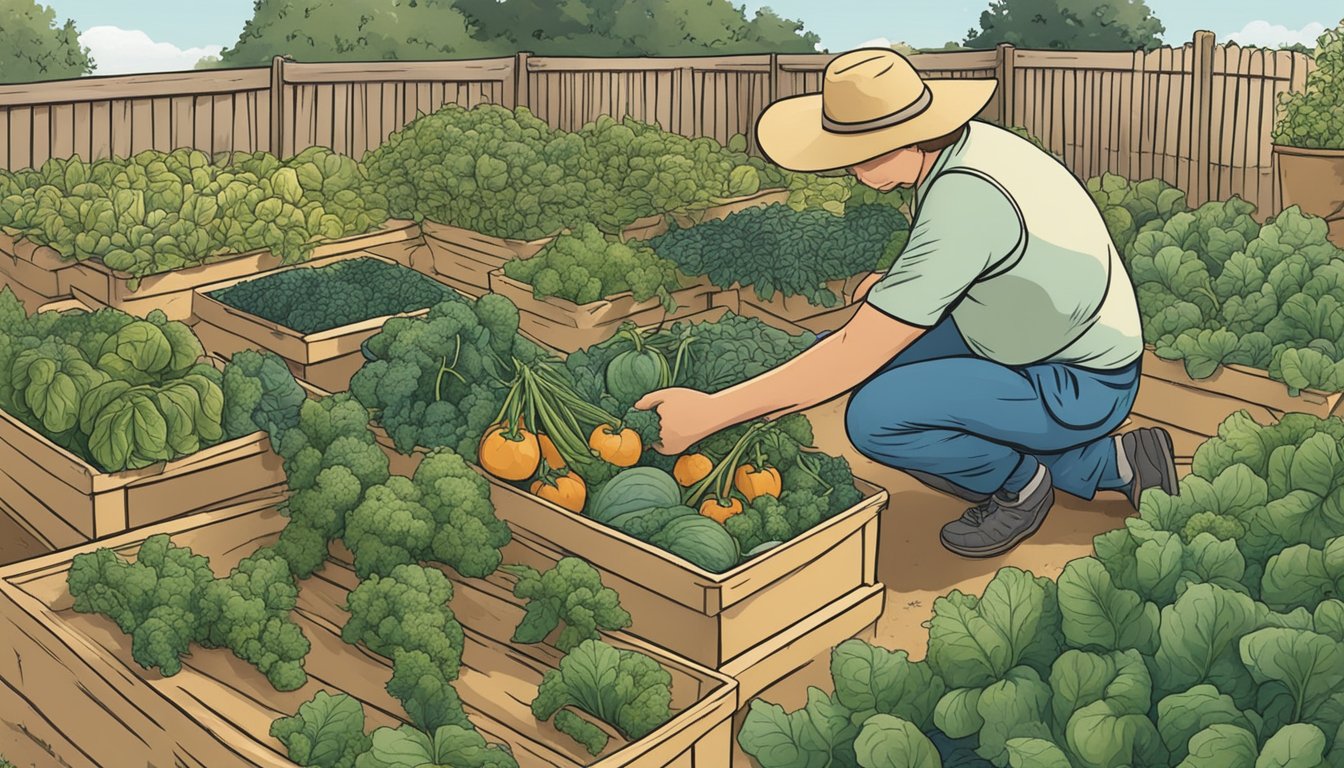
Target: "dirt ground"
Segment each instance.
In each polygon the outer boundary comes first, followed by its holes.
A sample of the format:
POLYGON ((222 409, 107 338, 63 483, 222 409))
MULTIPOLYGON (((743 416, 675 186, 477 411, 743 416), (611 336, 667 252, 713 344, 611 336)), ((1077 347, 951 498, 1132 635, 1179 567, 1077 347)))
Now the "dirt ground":
POLYGON ((954 589, 979 595, 999 568, 1011 566, 1054 579, 1068 561, 1091 553, 1093 536, 1123 526, 1125 517, 1134 511, 1120 494, 1104 494, 1089 502, 1058 492, 1056 505, 1040 531, 1009 554, 991 559, 967 559, 945 551, 937 539, 942 525, 964 512, 966 502, 931 490, 901 472, 878 465, 858 454, 844 435, 843 413, 846 400, 842 398, 810 412, 819 449, 848 458, 856 476, 888 489, 891 498, 880 524, 878 575, 887 588, 886 607, 876 629, 876 643, 888 648, 907 650, 912 658, 924 658, 928 631, 923 625, 932 617, 933 600, 954 589))

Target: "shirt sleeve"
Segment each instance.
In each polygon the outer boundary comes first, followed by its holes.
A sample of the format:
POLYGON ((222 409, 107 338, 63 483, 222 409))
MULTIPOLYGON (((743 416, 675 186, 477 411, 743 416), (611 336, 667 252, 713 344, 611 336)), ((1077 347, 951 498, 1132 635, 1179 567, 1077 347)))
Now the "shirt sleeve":
POLYGON ((887 315, 913 326, 928 328, 936 325, 953 305, 962 298, 973 283, 1017 254, 1024 240, 1025 230, 1017 208, 999 187, 982 177, 965 172, 949 171, 936 178, 920 202, 908 243, 887 273, 867 294, 867 302, 887 315))

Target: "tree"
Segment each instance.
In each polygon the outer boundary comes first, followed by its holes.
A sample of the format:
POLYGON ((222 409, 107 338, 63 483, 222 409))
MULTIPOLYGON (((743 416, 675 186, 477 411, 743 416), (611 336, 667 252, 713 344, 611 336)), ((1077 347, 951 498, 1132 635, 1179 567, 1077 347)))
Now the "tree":
POLYGON ((298 61, 328 61, 425 60, 490 56, 500 54, 500 47, 476 39, 472 25, 452 0, 256 0, 253 18, 247 21, 236 45, 223 51, 217 66, 231 67, 268 65, 275 55, 288 54, 298 61))
POLYGON ((39 4, 33 0, 0 0, 0 51, 0 82, 26 82, 80 77, 92 73, 94 66, 88 49, 78 42, 79 33, 71 19, 58 26, 53 8, 39 4))
POLYGON ((989 8, 980 15, 980 28, 968 31, 966 46, 972 48, 989 48, 1003 42, 1031 49, 1127 50, 1160 46, 1164 26, 1143 0, 991 0, 989 8))
POLYGON ((769 52, 814 52, 820 39, 814 34, 805 32, 801 22, 783 18, 768 8, 762 8, 749 20, 743 7, 736 7, 727 0, 485 0, 458 0, 456 5, 470 18, 481 39, 498 43, 510 51, 525 50, 544 55, 682 55, 769 52))
POLYGON ((251 66, 267 64, 275 54, 289 54, 299 61, 466 58, 505 55, 525 50, 545 55, 680 55, 815 51, 820 38, 804 30, 802 24, 763 8, 749 18, 744 7, 734 6, 731 0, 259 0, 236 45, 222 53, 221 62, 203 62, 201 66, 251 66))

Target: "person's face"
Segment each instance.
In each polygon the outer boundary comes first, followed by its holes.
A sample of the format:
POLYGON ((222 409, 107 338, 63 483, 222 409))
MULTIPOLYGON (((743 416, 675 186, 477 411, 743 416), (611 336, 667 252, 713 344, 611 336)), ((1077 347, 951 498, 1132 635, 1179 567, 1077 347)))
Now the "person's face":
POLYGON ((862 184, 879 191, 886 192, 898 187, 914 187, 917 183, 922 169, 923 155, 917 148, 909 147, 900 149, 861 164, 853 166, 850 171, 862 184))

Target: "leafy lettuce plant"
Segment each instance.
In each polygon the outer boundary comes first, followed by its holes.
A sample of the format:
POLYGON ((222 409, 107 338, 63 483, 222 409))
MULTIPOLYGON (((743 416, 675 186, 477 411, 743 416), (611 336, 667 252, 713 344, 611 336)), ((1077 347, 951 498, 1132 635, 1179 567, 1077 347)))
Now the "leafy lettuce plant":
POLYGON ((1280 116, 1274 130, 1273 139, 1276 144, 1305 148, 1344 149, 1344 76, 1344 21, 1339 26, 1325 31, 1318 40, 1314 55, 1315 67, 1308 75, 1305 89, 1301 92, 1285 94, 1280 99, 1280 116))
POLYGON ((826 765, 876 766, 1157 766, 1257 768, 1266 765, 1334 766, 1344 761, 1344 515, 1344 421, 1291 413, 1274 426, 1259 426, 1244 411, 1229 418, 1198 452, 1177 497, 1151 490, 1143 497, 1139 516, 1094 540, 1095 555, 1069 562, 1055 583, 1008 567, 999 571, 979 598, 956 592, 936 600, 924 663, 869 649, 861 662, 839 662, 843 650, 863 647, 856 640, 837 649, 831 665, 835 692, 809 691, 808 705, 794 714, 758 701, 752 705, 738 742, 765 768, 826 765), (886 715, 906 721, 889 752, 872 751, 880 737, 864 734, 875 716, 869 699, 855 700, 854 689, 887 695, 886 715), (918 733, 937 750, 931 756, 918 733))

